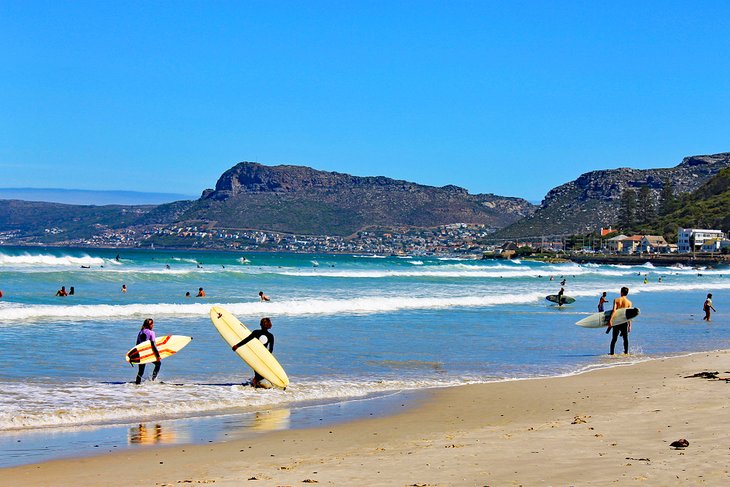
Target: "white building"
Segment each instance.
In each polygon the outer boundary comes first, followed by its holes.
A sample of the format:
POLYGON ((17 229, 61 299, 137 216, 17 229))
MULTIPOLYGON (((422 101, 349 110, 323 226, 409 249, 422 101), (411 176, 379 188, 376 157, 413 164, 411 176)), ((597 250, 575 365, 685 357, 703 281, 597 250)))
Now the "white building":
POLYGON ((689 228, 684 228, 679 230, 678 235, 678 252, 683 253, 687 253, 700 250, 705 241, 712 239, 723 239, 725 234, 720 230, 697 229, 689 228))

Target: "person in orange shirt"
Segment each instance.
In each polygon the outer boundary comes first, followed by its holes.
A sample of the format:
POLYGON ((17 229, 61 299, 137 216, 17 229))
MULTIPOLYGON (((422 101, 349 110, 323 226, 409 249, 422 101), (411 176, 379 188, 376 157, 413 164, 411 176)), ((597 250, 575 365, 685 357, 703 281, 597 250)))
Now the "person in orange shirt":
POLYGON ((198 297, 204 297, 206 296, 205 292, 202 287, 200 287, 197 295, 195 296, 198 297))
POLYGON ((628 336, 631 330, 631 321, 619 325, 613 326, 614 317, 618 309, 634 307, 627 297, 629 291, 628 287, 621 287, 620 296, 614 300, 613 309, 609 320, 607 334, 610 329, 613 332, 610 347, 610 355, 614 355, 615 345, 619 335, 623 337, 624 354, 628 354, 629 345, 628 336))

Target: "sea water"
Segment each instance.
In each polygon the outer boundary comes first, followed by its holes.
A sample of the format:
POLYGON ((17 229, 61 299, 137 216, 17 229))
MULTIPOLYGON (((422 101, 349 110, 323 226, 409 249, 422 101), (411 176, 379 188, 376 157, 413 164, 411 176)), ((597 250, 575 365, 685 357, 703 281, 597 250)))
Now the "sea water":
POLYGON ((331 408, 318 414, 337 415, 336 408, 372 397, 390 397, 397 392, 502 380, 571 374, 590 369, 697 351, 730 348, 730 331, 724 310, 730 302, 730 269, 608 265, 480 260, 426 256, 316 255, 187 251, 20 248, 0 248, 0 415, 0 452, 11 442, 26 442, 105 428, 125 428, 130 445, 141 438, 165 439, 159 425, 183 421, 205 429, 208 422, 247 414, 250 430, 272 413, 264 424, 286 426, 290 417, 314 406, 331 408), (208 317, 212 305, 223 305, 253 330, 263 316, 272 318, 276 356, 292 380, 287 390, 259 390, 243 385, 253 373, 221 338, 208 317), (606 290, 611 301, 623 285, 630 288, 629 298, 642 310, 630 333, 630 356, 607 357, 610 336, 601 329, 584 329, 573 324, 596 310, 600 293, 606 290), (191 335, 195 340, 176 355, 164 360, 158 381, 134 385, 135 370, 124 359, 146 317, 154 318, 156 334, 191 335), (563 279, 565 294, 576 298, 575 304, 559 307, 544 298, 559 291, 563 279), (702 304, 709 291, 719 312, 709 324, 702 320, 702 304), (74 287, 74 296, 55 297, 60 286, 74 287), (272 301, 260 302, 258 292, 263 291, 272 301), (201 286, 207 296, 195 297, 201 286))

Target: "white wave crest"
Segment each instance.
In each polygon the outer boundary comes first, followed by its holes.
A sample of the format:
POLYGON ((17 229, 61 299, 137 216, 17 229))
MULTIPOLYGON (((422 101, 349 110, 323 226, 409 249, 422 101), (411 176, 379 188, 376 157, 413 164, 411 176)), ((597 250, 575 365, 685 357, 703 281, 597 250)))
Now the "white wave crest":
POLYGON ((0 266, 40 266, 67 267, 77 267, 83 265, 90 265, 99 266, 105 264, 105 259, 98 257, 92 257, 88 255, 78 256, 57 256, 49 254, 35 254, 25 253, 18 255, 8 255, 0 252, 0 266))
POLYGON ((429 380, 420 379, 400 380, 356 381, 339 380, 294 382, 284 391, 272 389, 263 394, 250 387, 230 384, 172 384, 145 382, 141 387, 130 383, 103 383, 87 382, 58 385, 52 384, 4 383, 4 395, 0 399, 0 431, 55 427, 62 428, 76 425, 105 424, 169 419, 196 415, 240 413, 274 407, 291 407, 303 402, 326 401, 361 398, 373 394, 413 389, 453 386, 453 381, 445 378, 429 380))
POLYGON ((365 297, 349 299, 306 299, 275 302, 169 304, 87 305, 60 306, 56 305, 23 305, 12 303, 6 303, 0 309, 0 323, 5 323, 9 326, 22 322, 56 319, 71 320, 95 320, 133 317, 162 316, 191 317, 207 316, 212 305, 222 305, 235 314, 241 316, 259 315, 263 313, 272 316, 295 316, 345 314, 368 314, 393 312, 401 310, 416 310, 483 307, 512 304, 522 304, 532 302, 542 297, 541 293, 523 293, 521 294, 493 294, 485 296, 437 297, 365 297))

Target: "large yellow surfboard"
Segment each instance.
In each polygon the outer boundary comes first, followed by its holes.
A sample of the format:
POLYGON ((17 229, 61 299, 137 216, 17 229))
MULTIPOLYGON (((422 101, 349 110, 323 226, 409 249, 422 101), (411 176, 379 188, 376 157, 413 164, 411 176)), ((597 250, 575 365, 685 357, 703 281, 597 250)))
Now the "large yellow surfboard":
MULTIPOLYGON (((284 370, 277 360, 259 340, 254 339, 235 351, 249 366, 275 386, 285 389, 289 385, 289 380, 284 370)), ((210 311, 211 320, 223 338, 231 347, 247 337, 250 333, 249 329, 241 323, 238 319, 221 306, 213 306, 210 311)))

